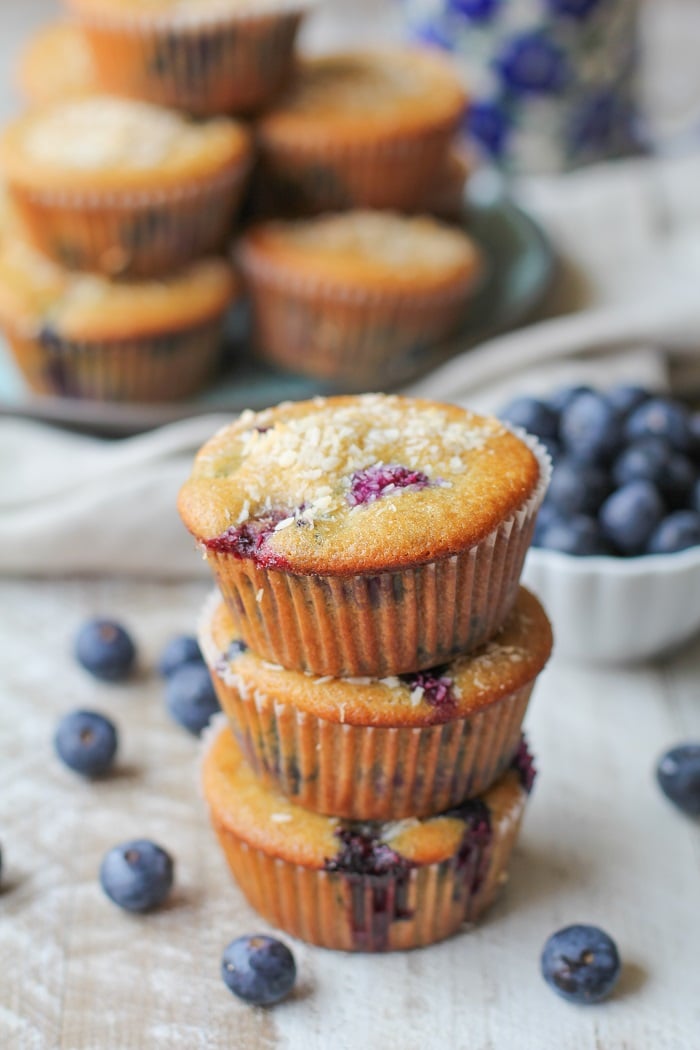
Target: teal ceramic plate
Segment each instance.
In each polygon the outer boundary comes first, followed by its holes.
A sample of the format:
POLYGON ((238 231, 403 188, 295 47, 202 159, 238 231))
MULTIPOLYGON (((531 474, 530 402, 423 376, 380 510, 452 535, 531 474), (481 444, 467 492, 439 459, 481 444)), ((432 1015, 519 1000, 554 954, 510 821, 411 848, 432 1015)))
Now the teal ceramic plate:
MULTIPOLYGON (((283 373, 255 362, 243 349, 230 352, 229 361, 216 382, 196 400, 169 405, 107 403, 27 395, 7 353, 0 354, 0 413, 24 416, 91 432, 118 436, 141 432, 174 420, 210 412, 235 413, 245 408, 259 409, 286 399, 298 400, 333 391, 311 380, 283 373)), ((541 300, 553 277, 555 259, 544 234, 532 219, 504 196, 491 201, 470 201, 464 218, 465 227, 480 244, 486 257, 485 278, 469 307, 468 319, 456 337, 435 347, 405 379, 414 379, 453 356, 502 331, 522 324, 541 300)))

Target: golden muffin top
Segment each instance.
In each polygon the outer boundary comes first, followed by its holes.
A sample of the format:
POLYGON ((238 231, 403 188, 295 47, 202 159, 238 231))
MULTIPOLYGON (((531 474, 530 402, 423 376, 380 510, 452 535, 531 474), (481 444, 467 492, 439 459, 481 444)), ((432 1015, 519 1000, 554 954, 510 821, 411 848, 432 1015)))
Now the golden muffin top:
POLYGON ((213 258, 200 261, 177 273, 164 278, 139 281, 114 281, 102 276, 69 271, 48 259, 16 236, 7 236, 0 248, 0 320, 29 339, 48 327, 58 336, 68 339, 113 339, 171 331, 193 326, 223 312, 235 296, 237 284, 232 268, 225 261, 213 258))
POLYGON ((286 281, 294 280, 294 274, 344 286, 356 286, 362 289, 410 289, 417 281, 421 289, 474 278, 479 266, 480 252, 474 242, 463 232, 429 217, 410 217, 389 212, 358 210, 335 215, 327 215, 305 220, 263 223, 250 229, 239 246, 243 267, 263 266, 267 275, 276 268, 282 269, 286 281))
POLYGON ((195 122, 176 111, 148 103, 102 95, 93 95, 76 99, 56 101, 37 108, 10 124, 0 137, 0 164, 10 183, 17 182, 26 187, 42 189, 90 190, 165 189, 226 171, 246 157, 249 151, 249 133, 233 120, 224 117, 195 122))
POLYGON ((448 61, 432 51, 406 48, 336 53, 299 60, 297 78, 279 102, 262 117, 259 127, 263 142, 267 137, 281 143, 288 138, 291 145, 302 149, 306 143, 324 142, 341 138, 347 142, 370 139, 376 135, 403 134, 433 126, 452 125, 460 120, 466 100, 459 78, 448 61))
POLYGON ((538 600, 524 588, 520 588, 516 604, 494 638, 467 655, 460 656, 444 666, 412 674, 382 678, 332 678, 288 670, 259 658, 242 643, 227 608, 217 593, 205 607, 199 633, 200 646, 210 669, 245 700, 261 695, 331 722, 365 726, 427 726, 467 717, 530 684, 543 668, 551 652, 552 638, 551 626, 538 600))
MULTIPOLYGON (((395 855, 398 863, 405 862, 416 866, 441 862, 455 855, 471 830, 485 830, 497 839, 519 818, 526 803, 527 792, 516 769, 510 770, 478 799, 452 810, 447 814, 424 819, 411 818, 387 823, 358 824, 317 814, 291 802, 282 794, 263 785, 244 760, 230 730, 226 727, 218 732, 205 757, 203 771, 204 794, 215 820, 251 846, 288 862, 314 869, 332 869, 329 863, 342 854, 343 833, 364 835, 387 861, 386 847, 395 855)), ((342 870, 342 860, 336 870, 342 870)))
POLYGON ((59 99, 80 96, 96 89, 97 77, 90 50, 84 36, 77 27, 69 23, 53 23, 42 28, 29 40, 20 57, 17 72, 17 82, 24 97, 33 105, 48 103, 59 99))
POLYGON ((304 574, 352 575, 414 566, 470 549, 534 497, 545 482, 544 471, 529 445, 497 420, 455 406, 419 399, 371 394, 282 404, 258 413, 247 411, 208 442, 197 455, 192 475, 180 492, 179 509, 186 526, 201 543, 205 552, 253 558, 259 565, 304 574))

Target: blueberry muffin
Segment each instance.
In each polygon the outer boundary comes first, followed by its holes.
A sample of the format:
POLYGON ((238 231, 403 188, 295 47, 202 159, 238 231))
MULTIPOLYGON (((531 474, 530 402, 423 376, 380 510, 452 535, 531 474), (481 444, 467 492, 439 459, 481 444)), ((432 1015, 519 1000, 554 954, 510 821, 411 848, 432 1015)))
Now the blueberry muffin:
POLYGON ((227 117, 196 124, 176 112, 144 103, 104 96, 90 96, 45 105, 12 122, 0 137, 0 168, 28 233, 39 248, 64 266, 123 276, 155 276, 172 271, 225 244, 243 189, 251 157, 250 133, 227 117))
POLYGON ((389 49, 381 51, 346 52, 302 59, 293 85, 276 106, 262 117, 258 129, 264 178, 272 182, 282 214, 308 214, 362 207, 395 209, 413 211, 423 209, 427 195, 443 170, 452 137, 463 118, 466 100, 459 78, 445 59, 430 51, 389 49))
POLYGON ((217 735, 206 756, 203 770, 204 792, 213 825, 235 879, 252 906, 273 925, 298 938, 330 949, 369 952, 408 949, 427 945, 454 934, 464 922, 475 922, 490 904, 507 876, 507 868, 534 777, 533 762, 523 744, 509 770, 481 795, 430 819, 358 824, 316 814, 288 801, 285 797, 265 787, 247 766, 228 728, 217 735))
POLYGON ((256 414, 248 411, 204 445, 179 496, 179 512, 213 571, 242 640, 260 656, 288 668, 335 676, 382 676, 436 667, 493 636, 516 601, 520 572, 549 475, 549 460, 536 443, 519 437, 496 420, 450 405, 396 396, 364 395, 283 404, 256 414))
POLYGON ((270 103, 286 85, 292 70, 295 41, 303 16, 316 0, 67 0, 67 6, 78 22, 91 48, 103 90, 149 101, 205 116, 229 113, 251 113, 270 103))
POLYGON ((29 388, 39 394, 113 401, 166 401, 192 394, 210 377, 219 355, 224 317, 238 289, 231 267, 221 259, 203 260, 162 281, 115 282, 101 276, 72 273, 54 263, 13 235, 0 245, 0 325, 29 388))
POLYGON ((536 599, 522 588, 515 606, 492 641, 438 669, 384 678, 329 679, 287 670, 258 658, 241 640, 218 593, 207 603, 200 626, 200 646, 208 664, 219 700, 248 764, 265 782, 297 804, 316 811, 355 820, 390 820, 433 815, 485 790, 505 772, 518 750, 523 717, 536 679, 551 653, 552 637, 547 617, 536 599))
POLYGON ((355 390, 396 383, 428 366, 437 343, 452 333, 467 316, 467 304, 480 270, 480 251, 465 233, 426 217, 419 218, 378 211, 353 211, 293 222, 271 222, 251 227, 239 245, 238 257, 252 303, 255 341, 259 353, 275 365, 355 390))

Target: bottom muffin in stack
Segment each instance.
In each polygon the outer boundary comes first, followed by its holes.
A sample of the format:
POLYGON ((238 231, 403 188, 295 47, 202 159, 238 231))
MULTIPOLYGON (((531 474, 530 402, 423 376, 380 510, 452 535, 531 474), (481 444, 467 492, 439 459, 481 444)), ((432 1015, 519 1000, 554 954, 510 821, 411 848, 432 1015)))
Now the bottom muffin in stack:
POLYGON ((233 874, 252 906, 274 925, 312 944, 339 950, 375 952, 420 947, 441 940, 457 930, 463 922, 476 921, 491 902, 503 881, 534 777, 534 768, 524 740, 509 770, 482 795, 434 817, 386 823, 355 823, 317 814, 290 802, 283 795, 264 786, 245 762, 229 728, 220 730, 207 754, 204 766, 204 789, 213 824, 233 874))

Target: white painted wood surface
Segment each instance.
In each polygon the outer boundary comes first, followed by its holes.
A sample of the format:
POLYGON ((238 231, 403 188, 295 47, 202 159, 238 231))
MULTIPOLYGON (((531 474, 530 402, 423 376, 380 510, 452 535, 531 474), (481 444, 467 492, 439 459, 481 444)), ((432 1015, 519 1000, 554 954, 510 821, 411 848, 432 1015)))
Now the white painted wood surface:
POLYGON ((232 997, 218 976, 221 950, 233 936, 263 928, 230 880, 207 820, 197 787, 198 743, 168 720, 154 664, 165 639, 193 626, 207 585, 97 581, 0 583, 0 833, 6 864, 0 910, 0 1046, 5 1050, 227 1050, 387 1050, 696 1050, 700 1043, 698 952, 700 941, 700 828, 680 815, 659 795, 652 774, 659 751, 685 737, 700 738, 700 642, 666 663, 633 670, 599 670, 553 662, 541 678, 528 719, 530 736, 541 771, 504 895, 481 926, 427 950, 384 957, 349 956, 293 944, 300 970, 299 990, 291 1001, 267 1012, 247 1008, 232 997), (552 930, 576 920, 599 923, 615 937, 626 965, 618 994, 604 1006, 577 1008, 561 1001, 544 985, 537 967, 542 944, 552 930), (112 844, 133 836, 153 837, 176 857, 176 890, 169 908, 149 917, 122 914, 102 894, 96 877, 102 855, 112 844), (59 715, 81 705, 111 714, 122 730, 118 775, 99 784, 84 783, 62 767, 52 752, 52 734, 59 715), (130 685, 96 684, 72 662, 71 639, 81 620, 99 612, 128 622, 141 648, 142 675, 130 685))

